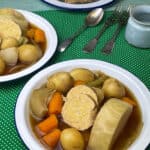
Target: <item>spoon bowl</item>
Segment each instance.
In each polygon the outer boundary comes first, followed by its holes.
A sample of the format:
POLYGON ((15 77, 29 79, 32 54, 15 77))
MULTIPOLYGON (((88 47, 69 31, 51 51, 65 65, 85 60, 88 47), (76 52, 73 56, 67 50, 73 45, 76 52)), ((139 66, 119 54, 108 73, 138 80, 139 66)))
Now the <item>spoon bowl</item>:
POLYGON ((76 32, 70 37, 65 40, 61 43, 60 44, 58 47, 58 51, 63 52, 68 48, 76 37, 77 37, 88 27, 96 26, 102 19, 104 14, 104 10, 101 8, 97 8, 89 12, 85 19, 84 24, 79 28, 77 32, 76 32))
POLYGON ((104 14, 104 10, 101 8, 97 8, 95 9, 88 14, 85 20, 85 22, 87 25, 88 26, 96 26, 102 19, 104 14))

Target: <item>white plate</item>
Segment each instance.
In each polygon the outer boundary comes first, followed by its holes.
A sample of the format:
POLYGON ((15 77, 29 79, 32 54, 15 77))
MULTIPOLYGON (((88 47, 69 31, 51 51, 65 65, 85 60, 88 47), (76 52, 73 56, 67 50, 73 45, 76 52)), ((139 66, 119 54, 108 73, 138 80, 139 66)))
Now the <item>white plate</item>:
POLYGON ((41 59, 36 62, 35 64, 23 70, 13 74, 8 75, 0 76, 0 82, 4 82, 20 78, 21 77, 25 76, 35 71, 41 67, 47 62, 48 62, 53 55, 56 49, 57 45, 57 35, 55 30, 53 26, 45 19, 31 12, 30 12, 23 10, 16 10, 23 14, 28 21, 33 24, 40 28, 45 32, 47 43, 46 50, 44 54, 41 59))
POLYGON ((101 7, 105 5, 113 2, 115 0, 98 0, 95 2, 88 3, 82 4, 71 4, 63 2, 59 0, 42 0, 47 3, 61 8, 68 9, 89 9, 99 7, 101 7))
POLYGON ((69 71, 74 68, 78 67, 82 67, 87 68, 93 70, 100 70, 109 75, 112 77, 116 78, 120 81, 132 91, 139 103, 142 113, 142 118, 144 125, 140 135, 136 140, 131 146, 128 150, 143 150, 146 148, 150 141, 150 115, 149 111, 150 105, 150 93, 146 87, 139 79, 129 72, 115 65, 101 61, 96 60, 82 59, 78 59, 80 60, 75 60, 63 62, 56 64, 53 65, 45 69, 38 73, 29 80, 24 87, 21 92, 17 100, 15 111, 15 118, 16 126, 20 136, 29 149, 42 150, 44 149, 43 145, 38 141, 33 132, 30 125, 29 116, 29 99, 33 90, 38 88, 45 83, 46 83, 48 76, 49 76, 54 73, 60 71, 69 71))

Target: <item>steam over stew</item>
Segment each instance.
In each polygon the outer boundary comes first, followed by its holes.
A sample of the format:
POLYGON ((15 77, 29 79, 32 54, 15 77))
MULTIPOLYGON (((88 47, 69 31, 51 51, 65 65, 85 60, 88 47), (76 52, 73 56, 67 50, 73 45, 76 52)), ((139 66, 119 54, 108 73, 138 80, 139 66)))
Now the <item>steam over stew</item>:
POLYGON ((0 9, 0 75, 12 74, 30 66, 39 60, 43 55, 45 50, 46 44, 46 40, 44 31, 29 22, 26 19, 21 13, 13 9, 7 8, 2 8, 4 9, 0 9))
POLYGON ((53 74, 48 77, 47 82, 38 89, 34 89, 30 98, 30 118, 31 124, 33 131, 39 140, 43 143, 46 148, 56 149, 73 150, 126 150, 136 139, 139 135, 143 125, 141 115, 140 109, 139 105, 131 91, 120 82, 116 79, 106 75, 99 70, 95 71, 84 68, 75 68, 69 72, 57 72, 53 74))

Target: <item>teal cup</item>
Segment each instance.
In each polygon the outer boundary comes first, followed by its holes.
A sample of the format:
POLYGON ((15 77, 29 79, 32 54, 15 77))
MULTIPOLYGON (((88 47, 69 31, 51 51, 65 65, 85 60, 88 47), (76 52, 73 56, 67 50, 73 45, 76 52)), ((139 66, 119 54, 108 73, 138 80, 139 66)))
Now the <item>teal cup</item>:
POLYGON ((132 8, 131 7, 130 14, 126 28, 125 34, 125 38, 129 44, 130 44, 136 47, 143 48, 150 48, 150 5, 139 5, 132 8))

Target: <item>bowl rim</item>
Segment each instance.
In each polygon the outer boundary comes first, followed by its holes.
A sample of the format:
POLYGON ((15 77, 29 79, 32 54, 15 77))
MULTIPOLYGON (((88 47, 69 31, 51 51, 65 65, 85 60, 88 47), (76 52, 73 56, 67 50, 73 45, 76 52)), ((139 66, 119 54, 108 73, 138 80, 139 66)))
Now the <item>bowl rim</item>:
POLYGON ((46 38, 51 40, 47 40, 46 50, 43 56, 34 64, 19 72, 7 75, 4 75, 0 76, 0 83, 18 79, 25 76, 30 74, 39 69, 51 59, 55 52, 57 47, 58 39, 56 31, 51 23, 41 16, 38 15, 32 12, 26 10, 16 9, 15 10, 23 14, 28 21, 32 24, 32 23, 36 22, 35 25, 43 30, 44 30, 46 38))
POLYGON ((68 3, 58 0, 41 0, 44 2, 48 4, 59 8, 71 10, 85 10, 92 9, 100 7, 105 7, 103 6, 109 5, 115 2, 115 0, 97 0, 93 2, 81 4, 74 4, 68 3))
POLYGON ((122 82, 123 80, 123 84, 129 88, 136 97, 136 100, 138 95, 140 101, 138 101, 141 108, 142 114, 142 118, 144 123, 143 128, 140 135, 135 141, 128 149, 129 150, 141 149, 145 149, 148 145, 150 141, 150 135, 149 131, 150 123, 150 114, 149 114, 145 111, 148 110, 150 106, 150 93, 146 86, 138 78, 128 71, 116 65, 106 62, 98 60, 92 59, 73 59, 75 60, 70 60, 62 62, 57 63, 44 69, 32 77, 25 85, 20 93, 16 102, 15 113, 15 120, 17 132, 18 132, 22 140, 24 141, 25 145, 31 149, 41 150, 43 147, 40 143, 36 138, 34 138, 35 134, 27 132, 29 127, 30 129, 30 124, 26 122, 28 117, 24 115, 29 112, 27 110, 29 100, 28 99, 31 93, 30 89, 33 89, 39 88, 44 82, 45 84, 47 77, 57 71, 68 71, 76 67, 83 67, 91 69, 94 65, 95 70, 100 70, 105 73, 113 77, 116 75, 118 76, 116 78, 122 82), (132 86, 130 87, 127 86, 129 84, 132 86), (35 87, 35 85, 39 85, 36 88, 35 87), (28 94, 28 98, 24 98, 27 96, 28 94), (130 88, 134 89, 132 91, 130 88), (23 117, 25 118, 27 119, 23 119, 23 117), (31 143, 32 140, 32 145, 31 143))

